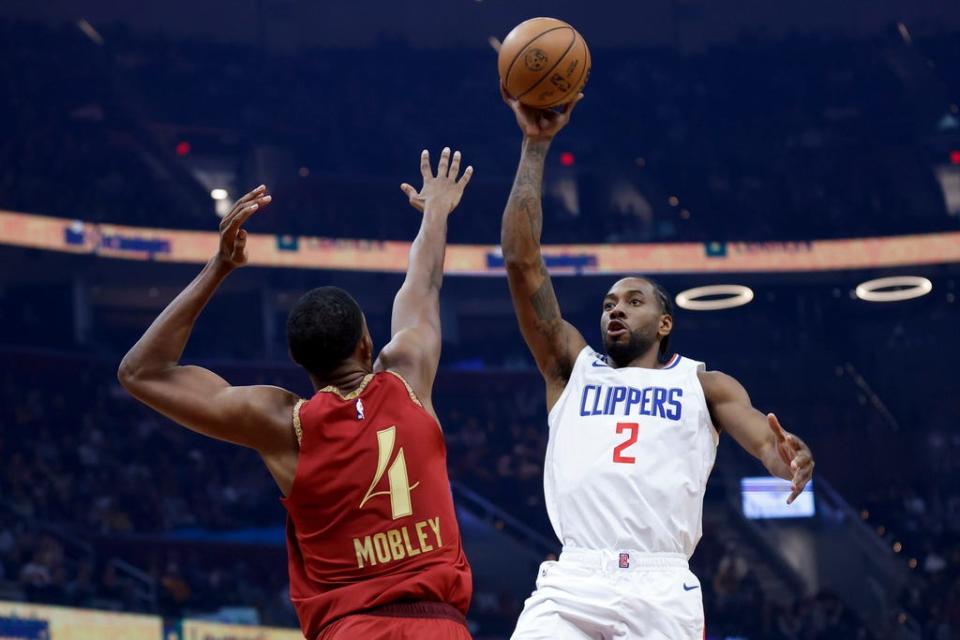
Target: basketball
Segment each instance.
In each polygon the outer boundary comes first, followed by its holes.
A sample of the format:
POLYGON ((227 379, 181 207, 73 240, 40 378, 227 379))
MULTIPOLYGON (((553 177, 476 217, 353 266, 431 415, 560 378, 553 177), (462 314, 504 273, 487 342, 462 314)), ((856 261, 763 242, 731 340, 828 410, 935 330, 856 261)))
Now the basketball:
POLYGON ((540 17, 525 21, 518 25, 506 36, 500 48, 498 63, 500 78, 508 93, 525 105, 536 108, 549 108, 570 102, 579 94, 589 77, 591 62, 589 50, 583 37, 568 23, 552 18, 540 17))

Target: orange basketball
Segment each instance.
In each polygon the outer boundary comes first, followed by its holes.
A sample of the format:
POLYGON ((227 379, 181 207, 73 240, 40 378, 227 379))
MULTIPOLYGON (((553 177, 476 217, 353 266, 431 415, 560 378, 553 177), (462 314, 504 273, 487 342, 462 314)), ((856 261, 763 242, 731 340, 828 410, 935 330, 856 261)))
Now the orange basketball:
POLYGON ((541 17, 524 21, 513 29, 502 42, 498 60, 500 79, 510 95, 526 105, 537 108, 550 108, 569 102, 575 98, 584 86, 590 73, 591 59, 585 39, 570 25, 558 19, 541 17))

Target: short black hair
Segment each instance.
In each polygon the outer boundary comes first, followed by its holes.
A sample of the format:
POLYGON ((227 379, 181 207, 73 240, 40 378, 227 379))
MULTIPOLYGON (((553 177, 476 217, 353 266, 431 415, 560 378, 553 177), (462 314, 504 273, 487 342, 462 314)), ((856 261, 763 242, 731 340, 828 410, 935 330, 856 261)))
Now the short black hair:
MULTIPOLYGON (((671 295, 661 283, 649 277, 641 275, 630 276, 644 280, 651 284, 654 290, 663 314, 673 316, 674 309, 671 295)), ((669 348, 670 336, 668 333, 660 342, 658 353, 658 359, 662 362, 666 361, 669 348)))
POLYGON ((294 361, 312 374, 319 376, 327 375, 352 354, 363 334, 363 316, 359 305, 349 293, 335 286, 324 286, 312 290, 303 295, 292 308, 287 321, 287 336, 290 353, 294 361))

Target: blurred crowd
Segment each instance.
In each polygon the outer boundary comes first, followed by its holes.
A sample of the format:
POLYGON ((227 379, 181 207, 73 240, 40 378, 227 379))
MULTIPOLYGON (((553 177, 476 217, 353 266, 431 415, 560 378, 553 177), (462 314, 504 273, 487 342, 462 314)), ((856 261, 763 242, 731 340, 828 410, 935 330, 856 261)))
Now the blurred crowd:
MULTIPOLYGON (((276 489, 254 454, 205 439, 173 425, 122 395, 107 363, 62 356, 31 357, 5 355, 0 391, 0 455, 7 462, 0 471, 0 597, 123 610, 157 610, 169 616, 205 613, 232 606, 254 608, 261 623, 283 625, 296 624, 286 597, 284 551, 276 546, 240 546, 178 540, 177 533, 186 529, 216 533, 254 527, 277 528, 284 522, 276 489), (131 565, 143 576, 125 571, 131 565)), ((544 536, 553 537, 543 504, 542 465, 546 441, 540 380, 529 373, 450 372, 441 376, 436 404, 445 428, 451 479, 469 487, 544 536), (488 392, 477 395, 478 384, 488 392)), ((720 541, 709 527, 691 565, 703 582, 705 608, 711 635, 718 638, 787 639, 870 638, 856 617, 830 593, 778 603, 765 595, 751 567, 738 549, 720 541)), ((480 638, 505 638, 522 606, 522 599, 488 585, 478 586, 472 618, 480 638)), ((299 373, 290 369, 245 372, 252 380, 296 387, 299 373)), ((927 590, 917 596, 930 603, 927 590)), ((239 366, 230 377, 244 375, 239 366)))
MULTIPOLYGON (((416 227, 397 186, 416 177, 419 149, 453 145, 463 149, 477 176, 450 233, 455 242, 494 243, 498 237, 496 216, 506 199, 519 148, 519 133, 499 98, 493 55, 489 50, 459 49, 440 56, 396 43, 361 51, 313 51, 281 55, 250 46, 165 40, 104 27, 102 44, 96 44, 72 25, 56 28, 0 21, 0 115, 14 134, 0 139, 0 208, 139 225, 213 229, 211 186, 228 186, 236 195, 265 180, 276 194, 270 214, 253 219, 252 230, 352 238, 408 239, 416 227)), ((906 43, 893 35, 866 40, 796 37, 773 43, 747 41, 692 56, 664 50, 596 50, 587 97, 558 141, 548 170, 546 242, 784 240, 954 229, 933 169, 949 160, 936 141, 956 128, 958 107, 950 101, 949 79, 960 74, 955 35, 906 43), (559 152, 567 151, 570 166, 561 166, 559 152)))

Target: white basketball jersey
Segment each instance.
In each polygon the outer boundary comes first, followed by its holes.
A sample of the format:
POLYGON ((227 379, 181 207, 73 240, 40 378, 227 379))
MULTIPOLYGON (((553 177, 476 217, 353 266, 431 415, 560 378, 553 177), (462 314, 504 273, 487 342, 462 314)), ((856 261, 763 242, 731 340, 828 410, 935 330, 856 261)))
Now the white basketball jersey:
POLYGON ((551 523, 564 546, 592 549, 631 549, 639 552, 692 554, 702 534, 702 507, 708 477, 715 461, 718 435, 713 425, 697 374, 706 367, 703 363, 676 356, 661 369, 630 367, 616 369, 607 365, 606 358, 586 346, 578 355, 566 388, 548 416, 549 435, 544 472, 546 504, 551 523))

